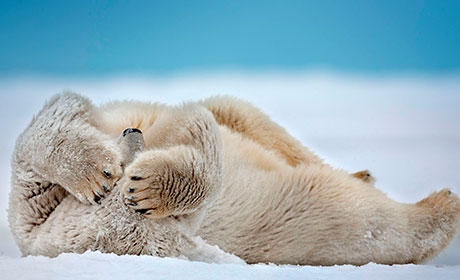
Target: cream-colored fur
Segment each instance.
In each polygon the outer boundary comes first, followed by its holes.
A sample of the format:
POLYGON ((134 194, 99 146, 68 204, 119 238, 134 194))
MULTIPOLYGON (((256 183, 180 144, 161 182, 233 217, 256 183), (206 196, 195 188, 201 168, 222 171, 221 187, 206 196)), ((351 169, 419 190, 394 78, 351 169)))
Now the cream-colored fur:
POLYGON ((12 231, 23 254, 55 256, 63 252, 83 252, 87 250, 97 250, 119 254, 145 254, 161 256, 185 257, 194 260, 221 262, 238 261, 231 253, 250 263, 263 262, 319 265, 381 263, 420 263, 434 256, 452 240, 460 224, 460 199, 448 190, 438 192, 415 204, 403 204, 393 201, 373 186, 374 179, 367 170, 351 174, 329 166, 261 112, 248 103, 229 97, 218 97, 174 107, 158 104, 131 102, 116 102, 97 107, 80 95, 67 93, 55 97, 48 102, 18 139, 12 163, 12 188, 10 198, 9 220, 12 231), (224 251, 215 249, 216 244, 224 251))

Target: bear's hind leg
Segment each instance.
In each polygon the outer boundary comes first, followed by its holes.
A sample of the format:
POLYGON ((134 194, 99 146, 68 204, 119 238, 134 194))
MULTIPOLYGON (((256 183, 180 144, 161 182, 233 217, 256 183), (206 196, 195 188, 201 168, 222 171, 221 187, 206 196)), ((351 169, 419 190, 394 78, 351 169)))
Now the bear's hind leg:
POLYGON ((417 255, 414 259, 413 263, 421 263, 428 260, 437 255, 440 251, 446 247, 455 236, 460 225, 460 199, 448 189, 444 189, 434 193, 415 204, 415 208, 409 219, 410 226, 414 228, 414 234, 416 250, 415 251, 417 255))
POLYGON ((293 137, 282 127, 270 119, 267 115, 251 104, 235 98, 223 96, 210 98, 201 102, 207 109, 211 111, 218 124, 226 127, 257 143, 267 150, 274 152, 283 159, 290 165, 294 167, 303 164, 321 164, 322 160, 293 137))
POLYGON ((10 195, 8 214, 9 225, 17 244, 23 255, 27 255, 31 253, 31 248, 39 232, 39 227, 46 222, 48 218, 68 195, 68 193, 64 188, 45 180, 30 170, 27 171, 19 169, 12 175, 12 187, 10 195))

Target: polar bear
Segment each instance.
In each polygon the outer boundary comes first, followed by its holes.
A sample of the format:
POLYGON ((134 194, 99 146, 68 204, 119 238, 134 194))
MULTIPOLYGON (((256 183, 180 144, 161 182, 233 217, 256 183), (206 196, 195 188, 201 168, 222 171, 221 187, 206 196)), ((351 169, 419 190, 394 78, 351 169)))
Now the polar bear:
POLYGON ((17 244, 24 255, 56 256, 64 252, 82 253, 91 250, 120 254, 142 254, 216 262, 233 262, 238 257, 248 263, 262 263, 320 265, 349 264, 360 265, 370 262, 387 264, 421 263, 434 256, 453 239, 460 225, 460 199, 445 188, 414 204, 404 204, 394 201, 373 186, 374 179, 366 170, 352 174, 332 167, 300 143, 253 105, 231 97, 216 97, 175 106, 127 101, 95 106, 86 97, 73 93, 63 93, 48 101, 17 140, 12 160, 12 184, 9 207, 9 223, 17 244))

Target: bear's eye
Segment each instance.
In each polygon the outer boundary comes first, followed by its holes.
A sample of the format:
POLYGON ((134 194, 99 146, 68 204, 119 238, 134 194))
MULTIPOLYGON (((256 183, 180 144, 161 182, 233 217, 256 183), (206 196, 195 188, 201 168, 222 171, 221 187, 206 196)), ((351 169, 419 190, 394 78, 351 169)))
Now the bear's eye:
POLYGON ((111 172, 104 170, 103 172, 105 176, 106 176, 109 180, 112 176, 111 172))
POLYGON ((133 176, 132 175, 131 180, 136 181, 143 179, 142 178, 138 176, 133 176))

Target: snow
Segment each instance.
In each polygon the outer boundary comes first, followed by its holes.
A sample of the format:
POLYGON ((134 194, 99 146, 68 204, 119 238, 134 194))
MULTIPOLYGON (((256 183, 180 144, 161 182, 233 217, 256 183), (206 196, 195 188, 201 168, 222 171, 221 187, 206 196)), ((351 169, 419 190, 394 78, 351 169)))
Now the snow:
POLYGON ((87 252, 81 255, 73 254, 63 254, 56 258, 50 258, 39 256, 29 257, 18 259, 0 257, 0 272, 4 275, 14 275, 15 279, 102 279, 129 279, 133 278, 140 279, 198 279, 202 280, 211 279, 304 279, 400 279, 457 279, 460 272, 460 266, 433 266, 399 265, 390 266, 370 264, 361 267, 349 266, 318 267, 285 265, 278 266, 262 264, 251 265, 231 264, 210 264, 170 258, 161 258, 149 256, 117 256, 113 254, 103 254, 99 252, 87 252))
POLYGON ((186 100, 195 100, 218 94, 228 94, 240 97, 256 104, 329 163, 350 171, 369 169, 377 179, 376 185, 395 200, 412 203, 421 199, 433 191, 448 187, 460 194, 460 80, 457 75, 431 76, 415 75, 371 76, 319 72, 259 73, 228 72, 213 74, 208 73, 190 74, 163 77, 125 76, 98 78, 10 77, 0 79, 0 118, 7 121, 2 123, 3 131, 0 148, 0 259, 0 274, 22 279, 84 279, 88 278, 107 279, 119 279, 127 277, 165 279, 223 279, 230 278, 259 279, 291 279, 302 278, 325 279, 375 279, 395 277, 409 279, 457 279, 460 274, 460 236, 456 237, 453 243, 439 256, 425 265, 386 266, 370 264, 361 267, 345 266, 325 267, 224 264, 209 264, 169 258, 164 259, 148 256, 118 256, 89 252, 82 255, 65 254, 53 259, 42 257, 21 257, 7 226, 6 210, 8 201, 10 170, 9 164, 15 140, 47 98, 64 90, 73 90, 89 97, 97 104, 111 100, 130 99, 176 104, 186 100))

